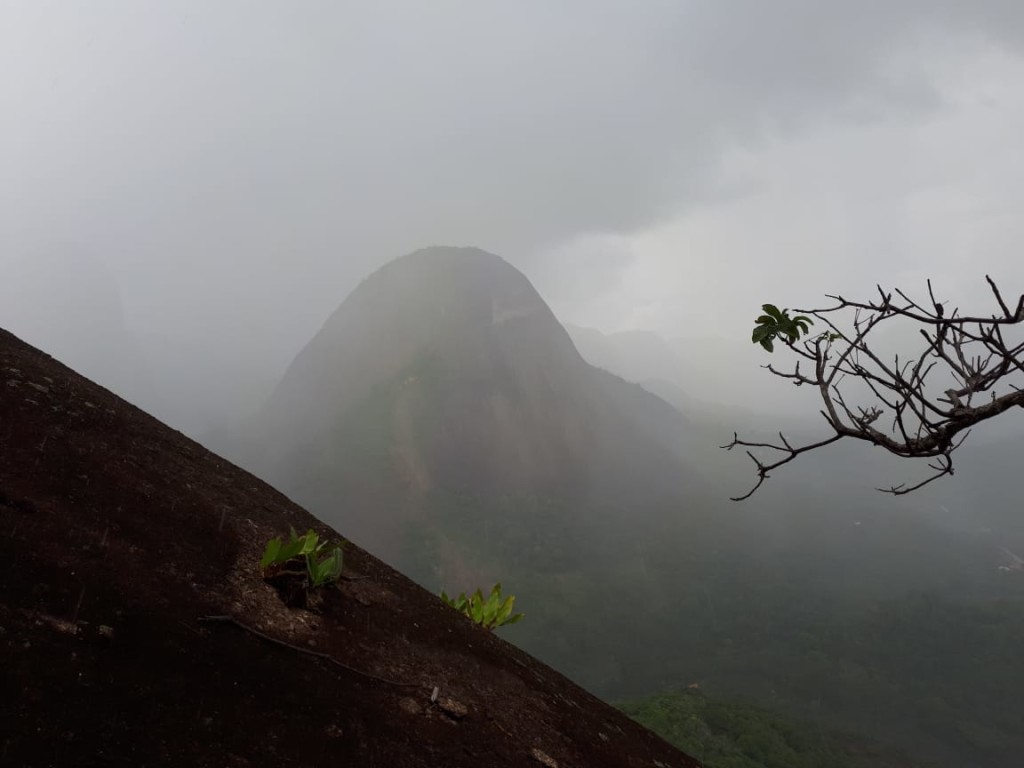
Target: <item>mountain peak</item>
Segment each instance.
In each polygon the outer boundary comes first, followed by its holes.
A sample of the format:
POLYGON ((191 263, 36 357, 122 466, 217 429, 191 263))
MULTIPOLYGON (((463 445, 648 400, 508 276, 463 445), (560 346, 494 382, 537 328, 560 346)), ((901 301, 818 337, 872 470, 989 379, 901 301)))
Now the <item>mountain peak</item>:
POLYGON ((510 269, 514 269, 507 261, 500 256, 475 246, 464 246, 434 245, 418 249, 410 253, 395 259, 385 265, 382 269, 396 268, 408 262, 431 262, 435 265, 443 265, 466 266, 472 264, 480 264, 503 265, 510 269))
POLYGON ((468 380, 506 379, 527 386, 526 379, 543 379, 545 387, 560 387, 584 365, 567 333, 524 274, 498 256, 476 248, 434 246, 397 258, 370 275, 346 298, 294 362, 272 399, 270 410, 285 413, 290 429, 316 429, 322 422, 321 416, 306 417, 309 402, 329 402, 333 411, 342 413, 370 393, 372 388, 430 360, 449 371, 457 371, 468 380))
POLYGON ((368 276, 345 300, 293 362, 249 438, 240 459, 316 509, 338 496, 357 499, 364 520, 349 527, 377 552, 396 553, 404 518, 419 517, 427 498, 458 494, 564 499, 571 506, 629 496, 633 504, 677 494, 685 483, 674 446, 687 428, 679 414, 656 398, 586 364, 568 334, 526 276, 502 258, 476 248, 431 247, 397 259, 368 276), (390 534, 377 510, 398 507, 390 534))
MULTIPOLYGON (((557 325, 557 321, 525 275, 500 256, 475 247, 431 246, 413 252, 390 262, 368 277, 351 296, 354 302, 360 291, 390 292, 393 298, 429 314, 438 311, 447 315, 463 310, 472 315, 466 318, 476 322, 486 322, 489 312, 492 324, 499 324, 514 317, 523 317, 540 314, 545 321, 557 325)), ((552 332, 563 336, 564 331, 551 327, 552 332)))

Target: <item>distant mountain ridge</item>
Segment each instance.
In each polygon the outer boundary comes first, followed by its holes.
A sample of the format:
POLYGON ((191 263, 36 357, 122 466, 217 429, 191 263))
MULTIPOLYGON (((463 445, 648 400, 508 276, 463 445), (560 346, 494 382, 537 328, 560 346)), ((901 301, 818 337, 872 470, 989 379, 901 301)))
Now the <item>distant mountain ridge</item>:
POLYGON ((722 435, 731 434, 731 429, 763 420, 764 414, 756 412, 757 404, 740 398, 736 387, 731 386, 739 376, 726 370, 716 370, 713 361, 724 353, 713 338, 666 338, 652 331, 630 330, 608 333, 566 322, 565 327, 581 355, 591 364, 641 386, 664 400, 689 417, 710 425, 721 426, 722 435))

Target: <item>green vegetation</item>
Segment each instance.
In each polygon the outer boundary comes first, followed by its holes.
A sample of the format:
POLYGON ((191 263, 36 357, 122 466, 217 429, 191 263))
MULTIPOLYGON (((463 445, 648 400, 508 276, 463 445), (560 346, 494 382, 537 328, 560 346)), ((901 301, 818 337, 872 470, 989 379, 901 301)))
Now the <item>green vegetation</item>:
POLYGON ((1024 712, 1017 703, 1024 681, 1024 658, 1014 650, 1024 630, 1024 581, 996 569, 986 538, 972 544, 902 515, 870 513, 853 499, 837 498, 821 507, 812 491, 793 488, 783 501, 792 508, 765 512, 761 519, 738 509, 709 516, 668 510, 660 523, 631 530, 578 522, 608 520, 611 512, 599 505, 573 507, 546 497, 490 497, 436 493, 430 496, 422 525, 409 534, 403 561, 416 565, 409 571, 429 589, 438 589, 458 571, 508 574, 502 585, 531 606, 530 620, 508 628, 505 637, 601 696, 614 701, 643 696, 696 681, 712 697, 740 698, 817 729, 853 731, 913 752, 915 762, 992 768, 1009 764, 1024 727, 1024 712), (452 551, 464 553, 455 570, 434 566, 452 551))
POLYGON ((800 315, 790 318, 788 309, 779 310, 775 305, 765 303, 762 307, 764 313, 755 320, 756 324, 752 334, 752 343, 759 343, 766 351, 773 352, 775 339, 781 337, 784 342, 792 344, 802 336, 809 334, 809 325, 814 323, 808 316, 800 315))
POLYGON ((497 583, 492 589, 488 597, 484 598, 479 588, 470 596, 462 593, 456 598, 451 598, 442 590, 440 597, 448 605, 467 616, 476 623, 489 630, 499 627, 516 623, 524 617, 523 613, 512 614, 515 598, 514 594, 503 598, 501 592, 501 584, 497 583))
POLYGON ((285 542, 279 536, 268 541, 260 564, 265 578, 284 571, 290 562, 304 563, 310 586, 316 588, 334 582, 340 577, 343 567, 342 550, 340 543, 332 545, 329 540, 320 540, 318 534, 311 529, 300 537, 292 527, 290 531, 290 540, 285 542))
POLYGON ((865 746, 862 742, 838 733, 825 733, 815 725, 791 721, 773 712, 749 705, 722 702, 705 697, 697 689, 621 703, 620 709, 682 750, 700 760, 709 768, 869 768, 883 768, 910 765, 905 756, 896 753, 886 754, 865 746))

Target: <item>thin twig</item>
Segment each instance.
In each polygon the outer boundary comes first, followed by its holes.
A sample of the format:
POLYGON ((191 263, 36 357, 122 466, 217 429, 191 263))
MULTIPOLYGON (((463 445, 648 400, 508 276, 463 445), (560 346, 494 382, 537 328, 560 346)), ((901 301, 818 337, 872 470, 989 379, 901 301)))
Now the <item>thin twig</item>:
POLYGON ((780 432, 783 446, 767 443, 752 443, 739 440, 738 435, 734 433, 734 439, 729 444, 720 447, 729 450, 737 446, 765 448, 782 452, 788 454, 785 458, 772 463, 763 463, 750 451, 745 452, 756 465, 759 478, 755 486, 747 493, 738 497, 730 497, 734 501, 742 501, 752 496, 769 476, 769 472, 792 461, 801 454, 824 446, 837 441, 841 439, 842 435, 835 435, 819 442, 793 449, 780 432))
POLYGON ((205 623, 224 623, 231 624, 259 638, 271 643, 291 649, 300 653, 326 660, 339 667, 349 672, 365 678, 389 685, 400 687, 421 687, 420 683, 399 682, 388 679, 357 669, 345 664, 330 654, 309 649, 271 636, 244 623, 229 615, 212 615, 199 617, 198 621, 205 623))

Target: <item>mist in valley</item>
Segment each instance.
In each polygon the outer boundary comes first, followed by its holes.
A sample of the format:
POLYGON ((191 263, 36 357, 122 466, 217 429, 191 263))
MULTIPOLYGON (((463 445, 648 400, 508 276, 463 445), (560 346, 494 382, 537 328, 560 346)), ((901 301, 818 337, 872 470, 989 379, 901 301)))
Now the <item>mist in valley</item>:
MULTIPOLYGON (((815 734, 799 765, 1004 765, 1024 747, 1023 666, 1017 652, 1024 622, 1024 520, 1019 477, 1024 446, 1024 415, 1018 408, 976 427, 957 455, 957 472, 904 497, 875 490, 928 475, 926 463, 896 458, 877 447, 843 440, 780 468, 747 502, 730 502, 758 480, 743 450, 722 450, 732 438, 814 440, 829 435, 817 392, 773 376, 763 365, 793 366, 784 349, 768 356, 749 337, 762 303, 810 309, 830 304, 826 294, 872 300, 878 285, 926 298, 929 278, 940 300, 980 316, 997 312, 986 273, 1012 298, 1024 293, 1020 178, 1024 170, 1024 8, 1016 3, 736 2, 697 3, 337 4, 38 2, 0 5, 0 279, 0 326, 279 488, 322 520, 434 592, 470 590, 502 581, 528 617, 503 635, 713 765, 797 765, 740 737, 748 726, 815 734), (658 695, 756 708, 681 737, 653 702, 658 695)), ((917 329, 901 325, 877 342, 886 357, 920 350, 917 329)))

